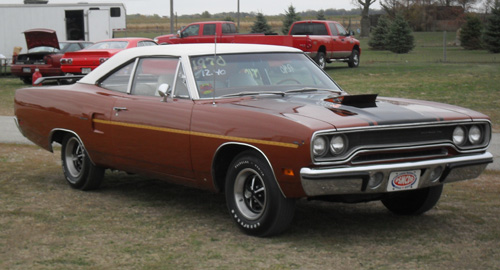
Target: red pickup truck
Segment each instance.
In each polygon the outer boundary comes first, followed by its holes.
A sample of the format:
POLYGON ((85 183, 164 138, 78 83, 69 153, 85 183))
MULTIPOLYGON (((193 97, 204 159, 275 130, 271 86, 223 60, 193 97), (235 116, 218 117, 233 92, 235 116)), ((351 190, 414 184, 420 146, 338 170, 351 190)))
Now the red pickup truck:
POLYGON ((176 34, 166 35, 156 37, 155 41, 159 44, 200 43, 234 43, 266 44, 288 46, 297 48, 309 54, 318 64, 321 68, 325 68, 326 64, 335 61, 347 62, 350 68, 359 66, 361 50, 359 41, 340 24, 334 21, 312 20, 295 22, 291 27, 288 35, 241 34, 238 34, 234 23, 229 21, 213 21, 192 23, 185 27, 176 34))

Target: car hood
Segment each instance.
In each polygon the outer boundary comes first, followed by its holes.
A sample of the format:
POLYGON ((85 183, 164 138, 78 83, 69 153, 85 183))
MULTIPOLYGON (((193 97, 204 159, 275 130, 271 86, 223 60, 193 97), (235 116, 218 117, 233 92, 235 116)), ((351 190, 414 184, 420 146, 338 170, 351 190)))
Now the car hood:
POLYGON ((58 49, 60 49, 58 39, 56 33, 56 31, 49 29, 44 29, 41 28, 37 29, 33 29, 25 31, 24 33, 27 45, 27 50, 37 47, 43 46, 52 47, 58 49))
POLYGON ((320 121, 324 123, 326 128, 350 128, 368 126, 384 126, 464 120, 479 119, 488 119, 487 116, 469 109, 451 105, 433 102, 396 98, 388 98, 378 97, 371 102, 366 103, 366 97, 360 98, 358 103, 356 96, 348 104, 344 104, 332 100, 332 98, 325 95, 301 95, 295 94, 282 97, 259 97, 247 98, 231 102, 231 106, 236 106, 251 110, 256 110, 285 117, 309 126, 314 122, 320 121))

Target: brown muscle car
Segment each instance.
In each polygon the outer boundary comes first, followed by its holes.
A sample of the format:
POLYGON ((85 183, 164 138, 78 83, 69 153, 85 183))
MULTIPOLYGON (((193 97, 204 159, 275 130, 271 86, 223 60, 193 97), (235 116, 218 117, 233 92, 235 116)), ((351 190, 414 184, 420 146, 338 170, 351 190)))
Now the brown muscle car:
POLYGON ((268 236, 283 232, 293 221, 295 199, 304 198, 343 202, 360 202, 380 200, 386 208, 398 215, 417 215, 429 210, 439 201, 443 184, 478 177, 492 160, 492 155, 486 151, 491 138, 491 126, 488 116, 471 110, 446 104, 397 98, 385 98, 374 95, 349 95, 300 50, 288 47, 238 44, 197 44, 134 48, 120 52, 73 85, 17 89, 15 96, 16 123, 24 136, 50 152, 54 142, 60 143, 63 172, 70 187, 86 190, 98 188, 106 169, 119 170, 167 180, 171 182, 224 193, 230 215, 240 229, 249 235, 268 236))

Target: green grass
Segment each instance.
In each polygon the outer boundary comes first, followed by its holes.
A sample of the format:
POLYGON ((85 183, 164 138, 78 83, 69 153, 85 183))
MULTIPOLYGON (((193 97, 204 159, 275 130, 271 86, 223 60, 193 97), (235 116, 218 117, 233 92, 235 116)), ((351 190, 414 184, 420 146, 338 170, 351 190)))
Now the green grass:
POLYGON ((174 185, 133 175, 108 171, 101 189, 91 192, 84 192, 72 189, 67 184, 62 173, 58 149, 54 154, 36 147, 2 144, 0 148, 1 201, 0 216, 0 269, 316 269, 489 269, 499 269, 500 243, 498 239, 500 232, 500 176, 493 172, 486 172, 479 179, 446 185, 438 206, 422 216, 404 217, 392 215, 378 202, 358 204, 343 204, 301 200, 297 202, 296 214, 290 230, 275 238, 257 238, 244 235, 236 227, 228 214, 223 195, 174 185))

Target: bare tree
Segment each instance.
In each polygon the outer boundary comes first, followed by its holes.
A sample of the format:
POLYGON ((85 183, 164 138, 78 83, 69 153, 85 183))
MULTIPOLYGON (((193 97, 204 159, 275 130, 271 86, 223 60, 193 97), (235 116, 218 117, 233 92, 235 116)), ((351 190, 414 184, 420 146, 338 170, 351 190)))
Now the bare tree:
POLYGON ((357 4, 362 8, 361 19, 361 37, 367 37, 369 36, 370 28, 369 9, 370 5, 371 5, 377 1, 375 0, 353 0, 353 4, 357 4))
POLYGON ((477 0, 456 0, 457 4, 459 4, 465 11, 469 11, 473 6, 475 3, 476 5, 477 0))

